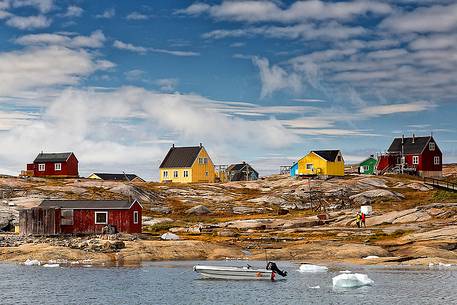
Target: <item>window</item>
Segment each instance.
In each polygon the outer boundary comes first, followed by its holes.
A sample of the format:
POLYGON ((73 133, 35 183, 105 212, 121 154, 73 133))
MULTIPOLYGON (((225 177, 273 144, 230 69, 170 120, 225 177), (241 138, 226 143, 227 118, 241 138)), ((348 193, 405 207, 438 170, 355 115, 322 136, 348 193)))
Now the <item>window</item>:
POLYGON ((168 178, 168 171, 164 171, 163 173, 163 177, 166 178, 168 178))
POLYGON ((38 170, 41 171, 45 171, 45 164, 39 164, 38 166, 38 170))
POLYGON ((419 163, 419 156, 413 156, 412 161, 413 165, 418 165, 419 163))
POLYGON ((184 170, 183 176, 185 177, 189 177, 189 171, 188 170, 184 170))
POLYGON ((429 145, 429 149, 430 151, 434 151, 435 149, 435 143, 434 142, 430 142, 429 145))
POLYGON ((134 224, 138 224, 139 222, 139 213, 138 211, 134 211, 133 214, 133 222, 134 224))
POLYGON ((440 156, 434 156, 434 165, 440 165, 440 156))
POLYGON ((95 212, 95 224, 107 224, 108 222, 108 212, 95 212))
POLYGON ((208 164, 208 158, 203 158, 204 164, 208 164))
POLYGON ((61 225, 73 225, 73 210, 71 209, 61 209, 61 225))
POLYGON ((313 170, 313 164, 306 164, 306 170, 313 170))
POLYGON ((55 171, 61 171, 61 163, 55 163, 54 165, 55 171))
POLYGON ((205 173, 205 176, 209 176, 207 175, 209 174, 207 170, 205 173))
POLYGON ((204 163, 204 159, 203 161, 204 158, 198 158, 198 160, 199 164, 203 164, 204 163))
POLYGON ((342 159, 341 156, 337 156, 337 160, 339 163, 342 159))
POLYGON ((363 166, 364 171, 368 171, 369 170, 369 166, 363 166))
POLYGON ((178 171, 174 171, 173 173, 173 177, 176 178, 178 178, 179 174, 179 172, 178 171))

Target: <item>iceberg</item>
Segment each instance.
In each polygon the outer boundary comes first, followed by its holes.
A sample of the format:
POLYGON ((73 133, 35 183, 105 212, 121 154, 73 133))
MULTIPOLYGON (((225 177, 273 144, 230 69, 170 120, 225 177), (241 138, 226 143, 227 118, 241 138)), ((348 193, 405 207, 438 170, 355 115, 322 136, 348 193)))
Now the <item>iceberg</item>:
POLYGON ((320 289, 320 286, 318 285, 316 286, 310 286, 307 288, 312 289, 320 289))
POLYGON ((328 270, 329 269, 325 266, 323 266, 308 264, 301 264, 298 271, 301 272, 312 273, 323 272, 327 272, 328 270))
POLYGON ((356 273, 352 274, 341 274, 337 276, 333 277, 333 287, 336 288, 355 288, 365 286, 369 286, 374 284, 374 281, 369 278, 366 274, 361 274, 356 273))
POLYGON ((39 266, 41 265, 40 261, 36 260, 33 260, 27 259, 23 264, 27 266, 39 266))
POLYGON ((51 264, 53 263, 49 264, 44 264, 43 267, 47 267, 50 268, 48 267, 53 268, 61 266, 58 264, 51 264))
POLYGON ((375 259, 379 258, 379 256, 371 255, 363 258, 364 259, 375 259))
POLYGON ((160 238, 164 240, 178 240, 180 239, 178 235, 168 232, 163 234, 162 234, 160 238))

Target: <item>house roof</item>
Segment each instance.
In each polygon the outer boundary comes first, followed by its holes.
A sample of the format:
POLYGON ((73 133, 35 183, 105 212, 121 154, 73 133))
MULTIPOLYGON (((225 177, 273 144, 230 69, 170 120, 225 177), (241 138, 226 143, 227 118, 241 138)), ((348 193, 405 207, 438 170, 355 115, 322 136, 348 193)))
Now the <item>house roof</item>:
MULTIPOLYGON (((431 136, 427 136, 423 137, 405 137, 403 146, 404 150, 404 154, 419 154, 423 151, 427 144, 432 138, 431 136)), ((395 138, 390 146, 388 150, 389 153, 401 153, 402 151, 402 138, 395 138)))
POLYGON ((178 168, 185 167, 183 168, 191 167, 198 155, 203 146, 181 147, 175 147, 171 147, 166 156, 159 167, 160 168, 178 168))
POLYGON ((318 151, 313 150, 312 152, 318 155, 324 159, 331 162, 334 162, 336 158, 340 151, 338 150, 316 150, 318 151))
POLYGON ((35 158, 34 163, 43 162, 64 162, 74 153, 70 152, 67 152, 63 153, 41 153, 35 158))
POLYGON ((108 180, 127 181, 125 180, 131 181, 137 178, 145 181, 135 174, 127 174, 119 173, 121 174, 105 173, 94 173, 90 176, 95 175, 101 179, 104 180, 108 180))
POLYGON ((251 166, 247 163, 243 162, 244 163, 232 164, 229 167, 228 165, 227 171, 241 171, 246 166, 248 166, 250 171, 252 171, 258 174, 256 170, 251 166))
POLYGON ((360 164, 363 164, 369 161, 373 161, 377 162, 377 160, 378 159, 374 158, 374 156, 371 156, 367 158, 360 162, 360 164))
POLYGON ((39 207, 55 207, 67 209, 124 209, 128 209, 135 203, 127 200, 43 200, 39 207))

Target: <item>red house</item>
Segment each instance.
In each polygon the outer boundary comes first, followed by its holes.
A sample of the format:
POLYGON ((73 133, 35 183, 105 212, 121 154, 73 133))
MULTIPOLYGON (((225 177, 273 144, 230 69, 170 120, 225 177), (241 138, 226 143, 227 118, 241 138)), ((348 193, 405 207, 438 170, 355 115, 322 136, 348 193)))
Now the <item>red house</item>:
POLYGON ((78 161, 73 152, 61 153, 45 153, 41 152, 35 159, 33 163, 27 165, 27 171, 26 175, 30 176, 41 177, 79 177, 78 166, 78 161))
POLYGON ((125 200, 44 200, 38 207, 21 211, 19 219, 21 234, 30 235, 85 234, 98 234, 102 233, 104 228, 109 225, 114 228, 116 232, 127 233, 142 233, 142 207, 137 200, 132 202, 125 200))
POLYGON ((377 171, 378 173, 391 172, 415 174, 424 177, 442 177, 442 153, 432 136, 418 137, 414 135, 411 137, 407 137, 395 138, 386 153, 378 157, 377 171))

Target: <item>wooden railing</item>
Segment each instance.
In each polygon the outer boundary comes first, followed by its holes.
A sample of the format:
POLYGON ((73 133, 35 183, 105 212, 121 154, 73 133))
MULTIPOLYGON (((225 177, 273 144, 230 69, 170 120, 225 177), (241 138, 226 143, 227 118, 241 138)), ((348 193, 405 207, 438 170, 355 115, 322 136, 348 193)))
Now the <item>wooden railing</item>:
POLYGON ((446 189, 446 190, 457 191, 457 183, 454 183, 452 182, 439 179, 424 177, 424 183, 426 184, 434 187, 446 189))

